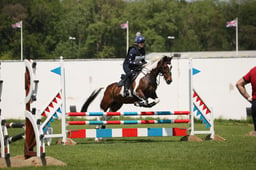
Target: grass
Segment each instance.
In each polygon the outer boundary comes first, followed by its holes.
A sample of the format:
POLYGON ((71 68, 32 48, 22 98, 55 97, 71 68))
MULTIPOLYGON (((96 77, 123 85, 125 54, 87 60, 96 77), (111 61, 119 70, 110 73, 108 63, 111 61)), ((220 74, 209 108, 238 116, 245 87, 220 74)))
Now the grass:
MULTIPOLYGON (((33 167, 21 168, 24 169, 64 169, 109 169, 113 170, 118 169, 155 169, 206 169, 241 169, 245 170, 255 169, 256 165, 256 137, 251 137, 244 135, 253 129, 251 121, 231 121, 217 120, 215 123, 215 132, 226 139, 226 142, 214 141, 192 142, 179 142, 180 137, 125 138, 104 139, 101 143, 96 143, 91 139, 80 139, 74 140, 79 143, 74 146, 66 146, 54 144, 57 139, 54 139, 52 146, 46 146, 46 155, 53 157, 67 163, 67 167, 56 167, 52 166, 42 167, 33 167)), ((23 155, 24 140, 11 144, 11 156, 19 155, 23 155)), ((10 129, 8 134, 21 132, 17 129, 10 129)), ((54 127, 60 125, 60 122, 51 123, 54 127)), ((149 125, 152 126, 162 126, 160 125, 149 125)), ((136 127, 141 127, 144 125, 139 125, 136 127)), ((184 127, 185 125, 179 125, 180 127, 184 127)), ((195 126, 201 128, 201 125, 195 126)), ((163 125, 166 127, 171 125, 163 125)))

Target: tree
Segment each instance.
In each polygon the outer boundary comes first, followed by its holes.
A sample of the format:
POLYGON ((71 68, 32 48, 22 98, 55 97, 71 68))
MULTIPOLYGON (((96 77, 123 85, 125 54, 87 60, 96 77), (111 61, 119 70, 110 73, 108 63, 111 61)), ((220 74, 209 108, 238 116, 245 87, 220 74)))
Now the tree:
POLYGON ((0 59, 19 59, 20 53, 20 29, 12 29, 11 25, 21 20, 23 21, 24 53, 24 57, 46 59, 63 57, 68 58, 106 58, 125 57, 126 53, 126 30, 120 29, 120 24, 129 21, 129 35, 130 45, 134 44, 135 33, 139 31, 145 36, 147 53, 154 52, 160 52, 170 51, 170 40, 166 37, 171 36, 175 36, 175 40, 171 43, 171 51, 202 51, 225 50, 235 50, 235 29, 226 29, 225 23, 237 17, 239 18, 239 49, 248 50, 255 50, 256 26, 254 21, 256 20, 256 1, 244 0, 232 0, 227 2, 214 0, 195 1, 191 2, 172 0, 137 0, 133 1, 113 0, 109 1, 103 0, 85 0, 81 1, 75 0, 28 0, 24 1, 14 0, 1 0, 0 5, 0 59), (75 40, 69 40, 70 36, 75 38, 75 40))

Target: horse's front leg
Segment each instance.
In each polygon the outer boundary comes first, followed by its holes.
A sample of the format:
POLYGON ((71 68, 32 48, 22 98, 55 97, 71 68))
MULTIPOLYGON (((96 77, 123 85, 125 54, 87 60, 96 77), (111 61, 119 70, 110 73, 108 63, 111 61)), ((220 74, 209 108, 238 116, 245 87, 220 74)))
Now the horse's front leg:
POLYGON ((142 90, 138 90, 137 89, 136 94, 135 96, 140 100, 134 103, 135 106, 146 107, 152 107, 158 103, 160 102, 158 101, 160 101, 155 92, 154 92, 150 95, 151 97, 149 98, 145 97, 145 95, 142 90))

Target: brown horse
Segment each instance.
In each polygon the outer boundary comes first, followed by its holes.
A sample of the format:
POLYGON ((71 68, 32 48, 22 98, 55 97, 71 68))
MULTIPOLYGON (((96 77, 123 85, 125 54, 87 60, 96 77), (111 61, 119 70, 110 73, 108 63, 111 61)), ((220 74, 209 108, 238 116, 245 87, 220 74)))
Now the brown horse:
MULTIPOLYGON (((158 85, 157 76, 163 76, 167 84, 171 84, 172 80, 171 68, 172 69, 171 63, 172 57, 164 56, 160 57, 155 57, 149 60, 147 64, 144 65, 141 71, 136 78, 132 83, 129 90, 130 91, 130 95, 126 97, 123 96, 123 90, 124 90, 123 86, 119 87, 117 82, 110 84, 106 89, 103 97, 100 104, 101 109, 105 112, 109 111, 110 112, 114 112, 120 109, 123 104, 135 104, 136 106, 147 107, 152 107, 160 101, 157 96, 156 91, 158 85)), ((86 112, 88 107, 102 89, 102 88, 95 90, 87 100, 82 107, 81 112, 86 112)))

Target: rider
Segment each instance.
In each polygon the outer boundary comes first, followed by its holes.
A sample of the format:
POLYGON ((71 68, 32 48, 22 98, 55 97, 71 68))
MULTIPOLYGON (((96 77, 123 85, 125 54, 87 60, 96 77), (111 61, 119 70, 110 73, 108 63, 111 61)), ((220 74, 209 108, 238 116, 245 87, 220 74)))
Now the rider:
POLYGON ((145 40, 143 36, 141 35, 136 36, 135 41, 135 45, 131 47, 129 47, 127 55, 123 63, 123 69, 126 74, 124 80, 124 97, 128 96, 129 95, 128 88, 129 88, 133 75, 132 77, 134 71, 139 70, 142 66, 142 65, 146 64, 145 57, 145 53, 144 44, 145 40))

